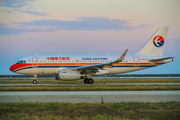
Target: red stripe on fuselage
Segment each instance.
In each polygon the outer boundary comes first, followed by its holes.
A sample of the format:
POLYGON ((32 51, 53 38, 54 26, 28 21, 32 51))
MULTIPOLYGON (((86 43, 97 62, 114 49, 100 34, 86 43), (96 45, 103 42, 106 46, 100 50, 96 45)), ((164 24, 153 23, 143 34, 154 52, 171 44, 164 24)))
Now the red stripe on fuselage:
MULTIPOLYGON (((86 66, 91 65, 100 64, 102 63, 38 63, 38 65, 36 63, 34 63, 33 66, 37 66, 35 65, 39 66, 46 65, 46 66, 49 65, 66 66, 69 65, 82 66, 86 66)), ((12 71, 14 71, 20 68, 28 66, 32 66, 32 64, 33 63, 26 64, 22 63, 24 64, 18 63, 14 64, 10 67, 11 72, 12 71)), ((165 63, 153 63, 155 64, 147 63, 137 63, 135 64, 144 65, 160 65, 165 63)), ((116 65, 134 65, 134 63, 115 63, 117 64, 113 64, 116 65)))

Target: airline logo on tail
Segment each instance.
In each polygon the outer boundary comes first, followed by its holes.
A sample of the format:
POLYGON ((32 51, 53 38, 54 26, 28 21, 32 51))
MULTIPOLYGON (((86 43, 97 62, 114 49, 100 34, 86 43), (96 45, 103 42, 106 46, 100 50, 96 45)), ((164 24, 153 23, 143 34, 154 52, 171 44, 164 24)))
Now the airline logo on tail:
POLYGON ((154 37, 153 42, 156 47, 160 47, 163 46, 164 42, 164 38, 162 36, 158 35, 154 37))

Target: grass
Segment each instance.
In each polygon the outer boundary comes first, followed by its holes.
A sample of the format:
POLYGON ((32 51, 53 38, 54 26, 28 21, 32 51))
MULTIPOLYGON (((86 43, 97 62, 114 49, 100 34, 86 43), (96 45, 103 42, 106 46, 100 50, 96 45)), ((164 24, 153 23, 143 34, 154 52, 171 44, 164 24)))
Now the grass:
POLYGON ((12 87, 10 86, 4 87, 0 87, 0 91, 119 91, 142 90, 156 90, 154 89, 161 90, 180 90, 180 86, 178 85, 162 85, 164 86, 158 85, 154 86, 150 85, 132 86, 124 86, 126 85, 120 86, 116 86, 118 85, 112 86, 101 86, 95 85, 93 86, 89 85, 85 85, 83 86, 16 86, 12 87))
MULTIPOLYGON (((178 83, 180 82, 180 78, 179 80, 169 79, 171 80, 167 79, 169 80, 95 80, 95 83, 178 83)), ((39 84, 82 84, 84 83, 83 80, 71 81, 54 80, 44 80, 38 81, 38 78, 37 80, 39 84)), ((32 80, 15 80, 17 81, 9 80, 0 80, 0 84, 32 84, 32 80)))
POLYGON ((180 102, 170 102, 148 103, 132 102, 122 103, 106 103, 102 104, 98 103, 56 103, 58 102, 53 103, 35 102, 36 103, 30 102, 26 102, 28 103, 0 103, 0 118, 3 120, 19 119, 25 120, 23 119, 30 120, 34 119, 39 120, 43 119, 48 120, 92 120, 90 119, 97 120, 121 120, 119 119, 128 120, 132 119, 135 120, 160 120, 158 119, 167 120, 179 120, 180 118, 180 102))
MULTIPOLYGON (((38 81, 37 85, 38 84, 80 84, 75 86, 68 85, 70 86, 60 86, 62 85, 56 86, 18 86, 14 86, 0 87, 0 91, 113 91, 132 90, 155 90, 155 88, 159 90, 180 90, 180 86, 178 85, 162 85, 164 86, 158 85, 145 85, 135 86, 129 85, 131 86, 125 85, 115 85, 111 86, 105 85, 102 86, 93 84, 94 85, 87 85, 83 83, 83 80, 73 81, 62 81, 56 80, 58 81, 52 80, 53 81, 47 80, 49 81, 46 80, 42 81, 38 81), (83 84, 85 85, 82 85, 83 84)), ((95 83, 176 83, 180 82, 180 80, 96 80, 95 83)), ((9 80, 7 81, 0 81, 0 84, 32 84, 32 81, 25 80, 13 81, 9 80)))

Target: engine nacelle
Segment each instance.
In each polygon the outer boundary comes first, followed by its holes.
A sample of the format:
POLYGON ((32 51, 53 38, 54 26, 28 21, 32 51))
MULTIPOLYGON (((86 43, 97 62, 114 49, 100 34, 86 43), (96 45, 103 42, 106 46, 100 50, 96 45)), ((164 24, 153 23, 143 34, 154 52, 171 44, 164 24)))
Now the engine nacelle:
POLYGON ((60 70, 59 72, 58 70, 58 75, 56 75, 55 79, 60 80, 77 80, 81 78, 81 76, 80 72, 76 71, 64 70, 60 70))

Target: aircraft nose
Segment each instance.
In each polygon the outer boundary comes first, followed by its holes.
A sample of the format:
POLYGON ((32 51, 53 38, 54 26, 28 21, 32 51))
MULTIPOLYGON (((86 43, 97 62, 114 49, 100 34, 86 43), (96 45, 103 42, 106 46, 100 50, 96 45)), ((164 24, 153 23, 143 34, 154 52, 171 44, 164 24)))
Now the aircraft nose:
POLYGON ((12 71, 12 72, 16 69, 16 65, 14 63, 11 67, 10 65, 10 71, 12 71))

